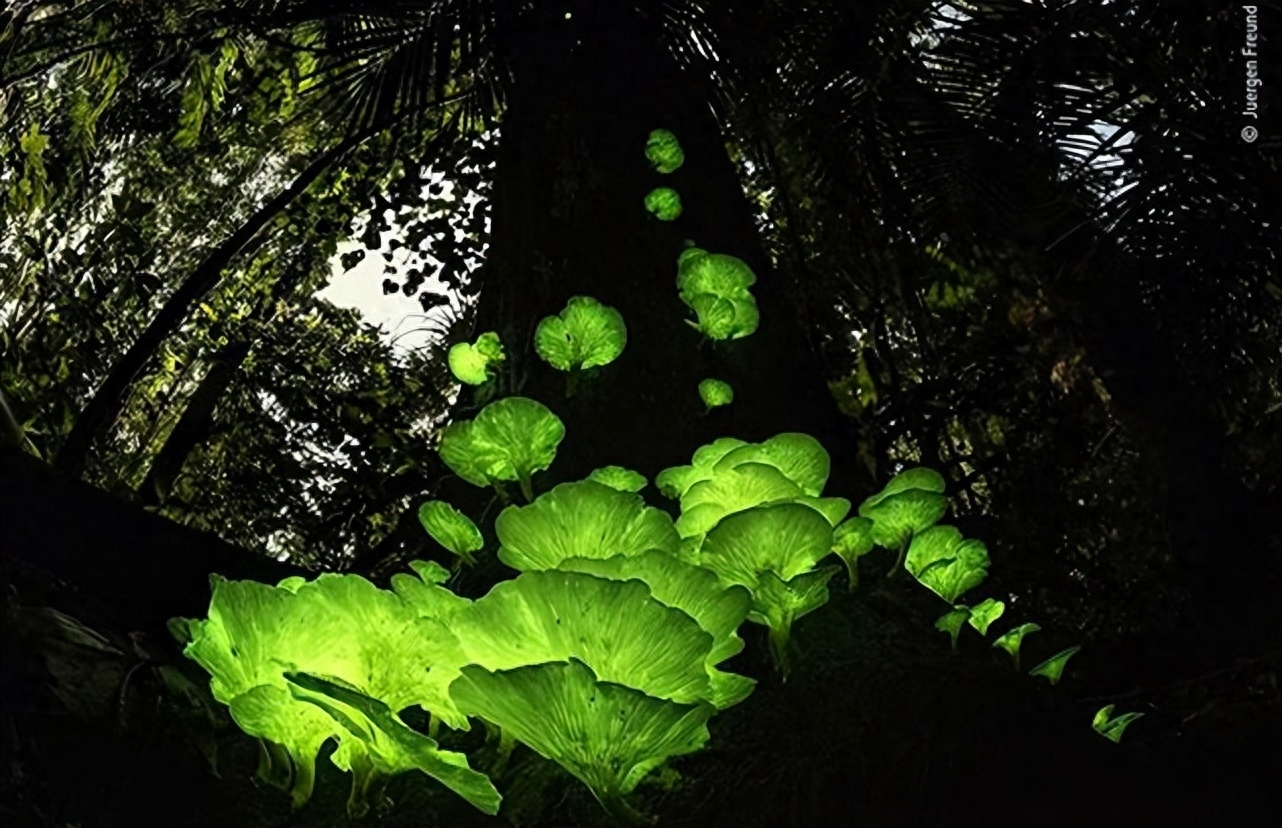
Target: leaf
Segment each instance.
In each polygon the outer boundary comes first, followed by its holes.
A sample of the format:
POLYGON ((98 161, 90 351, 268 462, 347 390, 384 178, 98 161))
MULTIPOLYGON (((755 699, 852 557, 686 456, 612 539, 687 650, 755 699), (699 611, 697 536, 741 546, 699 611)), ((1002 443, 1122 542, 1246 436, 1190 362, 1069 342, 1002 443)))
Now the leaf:
POLYGON ((964 539, 957 528, 949 526, 933 526, 913 536, 905 561, 905 568, 921 583, 951 604, 961 595, 978 585, 986 578, 989 560, 985 545, 981 541, 964 539))
POLYGON ((674 220, 682 214, 682 206, 680 197, 676 190, 665 187, 661 187, 653 190, 645 196, 644 203, 647 210, 658 219, 665 222, 674 220))
POLYGON ((1045 677, 1052 685, 1057 685, 1061 677, 1067 661, 1080 650, 1082 646, 1076 645, 1065 649, 1044 661, 1029 671, 1029 675, 1045 677))
POLYGON ((471 553, 479 550, 484 546, 480 529, 465 515, 446 502, 437 500, 425 502, 419 509, 418 516, 421 523, 432 538, 451 552, 461 557, 470 564, 474 564, 475 560, 471 553))
POLYGON ((938 619, 935 623, 935 628, 950 635, 952 649, 956 651, 959 634, 965 623, 971 616, 971 609, 963 605, 957 605, 950 611, 938 619))
POLYGON ((708 410, 718 407, 727 405, 733 402, 733 389, 728 383, 714 379, 705 379, 698 384, 698 391, 701 398, 708 410))
POLYGON ((544 317, 535 332, 535 348, 540 357, 555 368, 564 371, 584 369, 608 364, 618 358, 624 349, 627 341, 626 328, 621 313, 587 296, 575 296, 570 299, 566 307, 559 315, 544 317))
POLYGON ((670 131, 663 129, 654 129, 648 137, 645 152, 647 158, 655 170, 663 174, 669 174, 681 167, 684 162, 684 153, 675 135, 670 131))
POLYGON ((1119 715, 1115 719, 1111 715, 1115 705, 1111 704, 1100 709, 1094 716, 1092 726, 1096 732, 1115 743, 1119 743, 1125 730, 1131 723, 1145 715, 1144 713, 1132 712, 1119 715))
POLYGON ((971 607, 969 621, 970 625, 982 635, 986 636, 988 628, 1004 614, 1005 602, 995 600, 989 597, 975 606, 971 607))
POLYGON ((588 479, 610 487, 619 491, 633 493, 639 492, 648 485, 647 479, 638 472, 618 466, 613 465, 596 469, 589 474, 588 479))
POLYGON ((1037 623, 1025 623, 1005 633, 993 642, 993 647, 1003 649, 1011 655, 1015 668, 1019 670, 1021 644, 1024 637, 1041 629, 1037 623))

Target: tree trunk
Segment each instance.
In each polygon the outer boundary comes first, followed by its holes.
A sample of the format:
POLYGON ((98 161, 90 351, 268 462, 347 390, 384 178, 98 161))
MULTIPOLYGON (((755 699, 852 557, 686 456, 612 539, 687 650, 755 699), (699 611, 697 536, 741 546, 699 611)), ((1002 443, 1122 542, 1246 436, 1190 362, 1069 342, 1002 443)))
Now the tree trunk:
POLYGON ((83 473, 94 442, 117 417, 129 386, 169 335, 175 332, 198 302, 218 284, 223 272, 240 252, 260 242, 260 233, 342 155, 368 137, 368 132, 346 139, 314 159, 291 184, 264 205, 219 246, 213 250, 169 298, 140 336, 113 366, 73 426, 58 454, 56 465, 66 473, 77 476, 83 473))
POLYGON ((782 280, 771 271, 713 113, 696 80, 683 75, 663 47, 658 24, 615 4, 598 4, 593 21, 581 13, 530 42, 513 44, 511 58, 515 81, 501 129, 491 242, 476 330, 498 330, 518 364, 519 386, 510 390, 546 403, 566 424, 566 435, 552 469, 535 480, 540 490, 611 463, 633 468, 651 478, 665 467, 689 462, 695 448, 723 435, 758 441, 783 431, 803 431, 820 439, 833 455, 833 494, 854 495, 841 484, 854 469, 849 428, 831 399, 782 280), (752 290, 761 309, 761 325, 754 335, 728 343, 707 343, 685 320, 693 318, 676 293, 676 260, 688 238, 704 249, 745 259, 759 278, 752 290), (540 318, 561 311, 571 295, 588 294, 623 313, 629 340, 621 357, 567 395, 567 377, 541 361, 533 351, 532 334, 540 318), (674 131, 685 150, 685 165, 669 176, 652 171, 643 153, 649 131, 661 127, 674 131), (658 185, 679 191, 685 211, 675 222, 660 222, 643 209, 644 195, 658 185), (736 397, 730 406, 705 414, 696 385, 709 376, 730 382, 736 397))

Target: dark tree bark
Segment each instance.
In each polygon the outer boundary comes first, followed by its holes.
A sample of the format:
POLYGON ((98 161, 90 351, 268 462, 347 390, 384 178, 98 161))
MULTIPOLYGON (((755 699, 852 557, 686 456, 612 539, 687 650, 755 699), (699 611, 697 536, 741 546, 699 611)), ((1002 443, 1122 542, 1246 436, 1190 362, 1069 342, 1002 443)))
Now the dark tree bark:
POLYGON ((620 464, 652 477, 663 468, 688 462, 693 449, 722 435, 757 441, 783 431, 803 431, 820 439, 834 456, 833 494, 851 494, 840 482, 854 467, 847 424, 832 401, 784 285, 764 255, 750 211, 700 81, 682 74, 663 47, 657 23, 608 4, 538 33, 538 39, 510 45, 515 82, 502 126, 491 240, 476 331, 498 330, 518 362, 519 380, 511 391, 540 400, 564 420, 567 433, 553 468, 542 477, 540 488, 582 476, 601 465, 620 464), (676 293, 676 260, 688 238, 704 249, 745 259, 759 278, 753 290, 762 313, 757 333, 729 343, 708 343, 684 321, 692 317, 676 293), (542 317, 559 312, 571 295, 587 294, 621 311, 629 330, 623 356, 566 396, 566 376, 540 361, 532 348, 533 329, 542 317), (674 131, 685 149, 685 165, 669 176, 651 170, 643 152, 650 130, 661 127, 674 131), (660 222, 644 210, 643 196, 657 186, 671 186, 681 194, 685 212, 673 223, 660 222), (709 376, 729 381, 735 392, 734 404, 706 415, 696 385, 709 376))

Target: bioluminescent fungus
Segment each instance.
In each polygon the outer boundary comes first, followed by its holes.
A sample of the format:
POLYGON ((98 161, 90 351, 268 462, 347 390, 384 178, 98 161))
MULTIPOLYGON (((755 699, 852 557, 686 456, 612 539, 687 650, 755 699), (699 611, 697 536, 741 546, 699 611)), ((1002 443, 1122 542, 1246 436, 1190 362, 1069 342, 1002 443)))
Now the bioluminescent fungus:
POLYGON ((670 517, 660 509, 648 506, 638 494, 620 491, 591 480, 560 484, 525 507, 506 507, 496 519, 495 530, 500 542, 499 559, 512 568, 524 571, 554 569, 565 559, 576 557, 602 558, 618 555, 635 555, 653 548, 675 556, 680 539, 670 517))
POLYGON ((711 668, 743 650, 744 643, 737 630, 752 608, 752 595, 743 585, 725 585, 712 570, 691 564, 658 550, 651 550, 638 555, 601 558, 571 558, 561 561, 558 568, 567 571, 581 572, 612 580, 640 580, 649 586, 654 599, 665 605, 682 610, 696 620, 703 629, 713 635, 713 646, 705 661, 709 669, 711 689, 709 700, 720 710, 742 701, 751 691, 756 682, 743 676, 721 672, 711 668))
POLYGON ((757 279, 746 263, 735 257, 722 254, 711 254, 699 248, 688 248, 679 257, 677 284, 681 300, 696 313, 696 321, 689 323, 711 340, 737 339, 753 334, 759 325, 759 310, 749 288, 757 279))
POLYGON ((978 604, 970 608, 969 624, 982 635, 986 636, 990 626, 1003 615, 1005 608, 1004 602, 988 598, 978 604))
POLYGON ((615 309, 607 306, 588 296, 571 297, 561 314, 545 317, 539 324, 535 333, 535 348, 540 357, 553 367, 562 371, 574 371, 606 365, 618 358, 626 346, 627 332, 622 315, 615 309))
POLYGON ((555 762, 584 783, 608 812, 627 824, 646 821, 623 800, 646 776, 669 758, 698 751, 710 738, 706 723, 716 710, 707 702, 684 704, 653 697, 636 689, 600 679, 592 668, 575 657, 561 662, 542 663, 505 670, 492 670, 476 665, 465 667, 450 689, 455 700, 468 714, 483 717, 545 758, 555 762))
POLYGON ((418 516, 421 523, 429 535, 442 546, 471 565, 476 564, 472 553, 483 549, 482 533, 472 520, 444 501, 434 500, 425 503, 419 509, 418 516))
POLYGON ((855 516, 844 521, 834 528, 832 552, 838 555, 845 565, 848 573, 848 584, 851 591, 857 586, 858 580, 857 562, 859 558, 871 551, 875 545, 872 536, 872 520, 855 516))
POLYGON ((493 671, 574 658, 584 661, 601 680, 620 684, 659 698, 686 704, 710 700, 710 674, 705 661, 714 644, 713 636, 685 611, 655 601, 647 584, 638 580, 615 581, 584 573, 553 570, 522 573, 515 579, 498 584, 469 608, 451 619, 451 629, 456 633, 469 662, 493 671))
POLYGON ((465 342, 457 343, 449 350, 447 360, 451 373, 461 382, 471 385, 481 385, 487 382, 497 367, 505 358, 505 353, 497 333, 487 332, 481 335, 474 344, 465 342))
POLYGON ((918 581, 951 604, 961 595, 978 585, 986 578, 989 564, 987 549, 981 541, 964 538, 959 530, 951 526, 936 525, 923 530, 913 536, 905 560, 905 567, 918 581))
POLYGON ((826 582, 837 568, 815 569, 816 563, 831 552, 833 527, 819 512, 800 503, 783 503, 756 507, 727 516, 712 529, 692 562, 712 570, 727 584, 741 584, 753 594, 753 609, 748 618, 769 628, 777 666, 786 674, 787 666, 786 649, 792 622, 828 601, 826 582))
POLYGON ((645 476, 633 470, 614 465, 594 469, 589 475, 587 479, 603 484, 619 491, 633 493, 639 492, 647 486, 648 482, 645 476))
POLYGON ((1112 717, 1115 705, 1110 704, 1098 710, 1093 719, 1092 727, 1096 732, 1115 743, 1119 743, 1126 728, 1137 719, 1146 714, 1138 712, 1131 712, 1112 717))
POLYGON ((393 575, 390 580, 393 591, 410 605, 420 615, 445 620, 473 603, 468 599, 457 595, 442 585, 451 577, 450 572, 434 561, 413 560, 407 563, 415 575, 400 573, 393 575))
POLYGON ((360 753, 349 752, 342 746, 334 754, 333 761, 337 766, 354 774, 353 794, 349 802, 348 813, 355 817, 363 816, 368 809, 366 802, 367 795, 379 779, 412 770, 419 770, 440 782, 486 814, 495 815, 498 811, 502 797, 487 776, 470 768, 465 754, 441 749, 435 740, 410 728, 383 702, 323 677, 304 673, 285 673, 290 692, 296 699, 323 710, 364 748, 360 753))
POLYGON ((958 605, 934 622, 937 629, 950 635, 952 650, 956 650, 959 635, 966 622, 971 617, 971 609, 963 605, 958 605))
MULTIPOLYGON (((210 672, 213 698, 229 706, 233 719, 245 732, 281 747, 273 751, 287 756, 263 766, 269 780, 280 782, 292 778, 291 793, 296 808, 310 798, 317 752, 329 737, 339 741, 335 762, 346 769, 365 761, 370 746, 323 711, 291 696, 284 673, 301 671, 333 677, 399 711, 416 704, 454 728, 467 728, 467 721, 453 705, 447 689, 463 662, 457 638, 441 621, 423 615, 394 593, 381 590, 360 576, 325 574, 310 582, 275 588, 260 583, 214 578, 209 618, 186 622, 188 644, 183 653, 210 672)), ((363 782, 357 779, 350 805, 357 812, 363 807, 363 782)))
POLYGON ((698 392, 707 410, 728 405, 733 402, 734 396, 733 388, 727 383, 720 380, 709 378, 701 381, 698 385, 698 392))
POLYGON ((464 480, 481 487, 492 485, 496 481, 518 481, 527 500, 533 500, 532 474, 550 466, 565 432, 562 422, 542 404, 524 397, 509 397, 487 405, 474 419, 455 422, 442 429, 438 451, 443 462, 464 480))
POLYGON ((1028 674, 1045 678, 1053 685, 1058 684, 1068 660, 1082 648, 1079 644, 1065 649, 1047 659, 1030 670, 1028 674))
POLYGON ((994 641, 992 646, 1007 651, 1012 658, 1014 666, 1017 672, 1020 668, 1020 653, 1022 641, 1025 636, 1041 630, 1038 624, 1029 622, 1022 624, 1008 631, 994 641))
POLYGON ((913 468, 900 473, 890 480, 882 491, 869 497, 859 506, 858 514, 873 521, 872 536, 877 544, 887 548, 901 550, 914 534, 923 530, 937 522, 947 510, 947 499, 944 494, 945 484, 942 476, 932 470, 924 468, 913 468))
POLYGON ((667 187, 660 187, 654 189, 646 195, 644 200, 645 208, 653 215, 661 221, 672 221, 678 218, 682 212, 682 206, 680 197, 677 191, 667 187))
POLYGON ((653 168, 660 173, 669 174, 681 167, 684 162, 684 153, 678 140, 671 131, 663 129, 655 129, 648 136, 645 151, 646 156, 653 168))

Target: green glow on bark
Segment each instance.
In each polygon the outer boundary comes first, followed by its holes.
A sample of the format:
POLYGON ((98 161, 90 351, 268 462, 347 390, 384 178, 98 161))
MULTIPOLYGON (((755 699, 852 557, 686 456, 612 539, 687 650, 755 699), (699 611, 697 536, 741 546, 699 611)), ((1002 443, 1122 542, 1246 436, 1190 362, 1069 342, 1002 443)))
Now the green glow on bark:
POLYGON ((540 357, 555 368, 564 371, 580 370, 608 364, 618 358, 626 346, 627 334, 622 315, 616 310, 602 304, 590 296, 575 296, 570 299, 565 308, 559 315, 545 317, 540 323, 535 334, 535 348, 540 357))
POLYGON ((655 129, 650 134, 647 140, 645 152, 647 158, 654 169, 660 173, 669 174, 681 167, 684 162, 684 153, 675 135, 670 131, 663 129, 655 129))
POLYGON ((455 344, 448 352, 448 363, 451 373, 461 382, 471 385, 482 385, 490 378, 499 365, 505 358, 505 353, 498 335, 492 331, 481 335, 474 344, 465 342, 455 344))
POLYGON ((480 529, 465 515, 446 502, 435 500, 423 504, 419 509, 418 518, 430 536, 449 551, 465 560, 471 566, 476 562, 471 553, 478 551, 484 546, 480 529))
POLYGON ((653 190, 645 196, 644 203, 647 210, 661 221, 672 221, 678 218, 682 213, 682 205, 680 197, 676 190, 664 186, 653 190))
POLYGON ((510 397, 488 404, 474 419, 455 422, 442 430, 438 452, 443 462, 461 478, 477 486, 485 487, 496 481, 518 481, 527 500, 533 500, 532 474, 550 467, 565 432, 564 425, 552 412, 540 403, 524 397, 510 397))
POLYGON ((1030 675, 1045 677, 1053 685, 1058 684, 1068 660, 1081 649, 1080 645, 1067 648, 1047 659, 1029 671, 1030 675))
POLYGON ((733 402, 734 396, 732 387, 727 383, 720 380, 709 378, 701 381, 698 386, 699 395, 708 410, 718 407, 728 405, 733 402))

